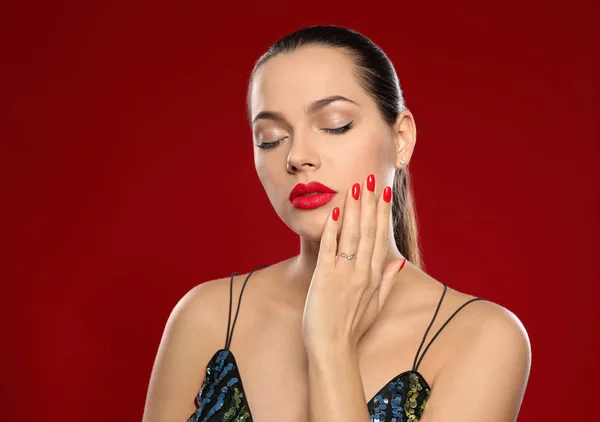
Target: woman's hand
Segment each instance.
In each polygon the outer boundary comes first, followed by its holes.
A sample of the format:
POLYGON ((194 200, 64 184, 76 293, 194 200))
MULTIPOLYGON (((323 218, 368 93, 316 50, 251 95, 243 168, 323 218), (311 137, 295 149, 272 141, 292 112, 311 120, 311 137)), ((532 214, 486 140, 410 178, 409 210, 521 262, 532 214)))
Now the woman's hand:
POLYGON ((302 330, 305 346, 312 351, 321 347, 330 348, 330 345, 355 348, 361 338, 377 317, 393 284, 396 275, 405 263, 405 259, 394 260, 383 268, 387 254, 389 237, 392 190, 387 186, 378 199, 376 194, 374 176, 370 175, 363 184, 362 189, 358 183, 352 186, 346 196, 339 246, 337 240, 340 210, 336 207, 328 217, 324 227, 317 264, 311 282, 303 314, 302 330), (351 259, 344 258, 342 254, 350 255, 357 254, 351 259))

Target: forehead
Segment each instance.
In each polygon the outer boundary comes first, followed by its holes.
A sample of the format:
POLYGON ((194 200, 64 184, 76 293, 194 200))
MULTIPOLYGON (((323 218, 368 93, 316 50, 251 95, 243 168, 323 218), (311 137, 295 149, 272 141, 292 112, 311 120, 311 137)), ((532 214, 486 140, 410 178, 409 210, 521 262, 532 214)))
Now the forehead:
POLYGON ((334 95, 340 95, 351 99, 357 102, 364 100, 366 95, 357 79, 353 61, 348 54, 339 48, 321 47, 303 47, 292 53, 280 54, 268 60, 258 71, 253 79, 250 102, 252 115, 264 110, 280 111, 286 113, 296 113, 303 112, 303 106, 317 99, 323 98, 334 95))

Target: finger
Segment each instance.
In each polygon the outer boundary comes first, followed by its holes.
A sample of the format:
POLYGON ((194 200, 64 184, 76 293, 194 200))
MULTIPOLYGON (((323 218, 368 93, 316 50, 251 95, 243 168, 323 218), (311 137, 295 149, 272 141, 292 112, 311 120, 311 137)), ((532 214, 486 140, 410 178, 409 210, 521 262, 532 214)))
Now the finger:
POLYGON ((383 191, 378 201, 377 208, 376 238, 375 239, 374 246, 371 258, 371 266, 375 274, 381 274, 383 270, 383 266, 387 255, 390 233, 390 226, 392 191, 391 187, 387 186, 383 191))
POLYGON ((321 238, 319 252, 317 260, 317 264, 320 268, 327 267, 333 267, 335 264, 335 259, 337 247, 337 243, 338 219, 340 214, 340 210, 338 207, 334 207, 326 219, 321 238))
POLYGON ((372 255, 375 244, 377 231, 377 199, 375 191, 375 177, 371 173, 364 182, 364 189, 361 198, 360 221, 360 242, 358 246, 356 269, 370 274, 371 269, 372 255))
POLYGON ((335 263, 335 259, 337 247, 337 241, 338 221, 340 213, 340 209, 338 207, 334 207, 328 216, 324 225, 317 261, 317 265, 320 267, 333 267, 335 263))
MULTIPOLYGON (((357 251, 360 238, 360 203, 361 191, 359 183, 355 183, 347 192, 341 224, 341 232, 338 247, 338 253, 355 254, 357 251)), ((345 261, 345 264, 352 262, 344 258, 339 258, 337 262, 345 261)))

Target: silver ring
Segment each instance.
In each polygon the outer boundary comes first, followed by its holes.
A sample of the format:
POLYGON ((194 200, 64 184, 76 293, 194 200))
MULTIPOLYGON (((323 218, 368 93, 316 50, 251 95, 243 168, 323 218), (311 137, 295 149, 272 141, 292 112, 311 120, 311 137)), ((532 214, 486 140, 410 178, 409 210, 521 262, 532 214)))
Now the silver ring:
POLYGON ((342 256, 340 257, 350 260, 354 259, 356 257, 356 253, 352 254, 338 253, 338 256, 342 256))

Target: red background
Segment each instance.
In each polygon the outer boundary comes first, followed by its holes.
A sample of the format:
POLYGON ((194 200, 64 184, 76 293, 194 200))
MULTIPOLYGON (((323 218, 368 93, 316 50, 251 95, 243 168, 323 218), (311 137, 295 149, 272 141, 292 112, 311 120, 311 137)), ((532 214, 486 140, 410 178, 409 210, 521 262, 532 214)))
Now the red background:
POLYGON ((297 251, 298 240, 276 217, 254 173, 250 132, 245 120, 245 88, 254 61, 277 37, 308 24, 340 24, 360 30, 380 45, 393 60, 418 127, 418 143, 411 164, 427 272, 451 287, 501 303, 519 316, 530 334, 533 354, 532 370, 519 421, 590 420, 598 378, 598 136, 598 2, 446 2, 395 2, 388 8, 349 3, 329 5, 325 2, 212 4, 189 2, 172 5, 71 1, 37 3, 13 2, 1 11, 2 56, 0 142, 2 324, 1 397, 0 420, 140 421, 152 363, 167 316, 179 298, 197 283, 286 258, 297 251))

